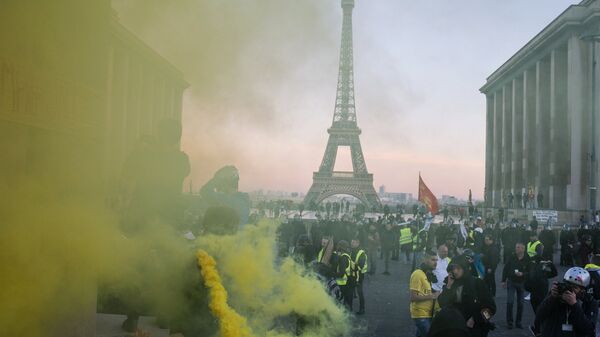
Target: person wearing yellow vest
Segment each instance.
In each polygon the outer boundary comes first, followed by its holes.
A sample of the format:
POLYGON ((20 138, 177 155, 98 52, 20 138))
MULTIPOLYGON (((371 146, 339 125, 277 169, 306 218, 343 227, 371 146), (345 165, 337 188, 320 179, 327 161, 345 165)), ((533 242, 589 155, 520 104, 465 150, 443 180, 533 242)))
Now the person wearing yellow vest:
POLYGON ((356 276, 356 282, 355 286, 356 292, 358 296, 359 302, 359 310, 357 314, 362 316, 365 312, 365 304, 363 288, 363 282, 366 274, 368 270, 368 258, 365 250, 361 248, 361 243, 358 237, 351 241, 352 254, 351 255, 354 267, 354 271, 356 276))
POLYGON ((401 252, 402 252, 403 260, 405 264, 410 264, 410 255, 412 251, 413 240, 410 226, 407 224, 401 226, 400 233, 399 243, 401 252))
POLYGON ((529 236, 530 238, 529 242, 527 244, 527 253, 530 258, 540 254, 541 257, 543 250, 543 246, 539 240, 538 239, 537 234, 535 231, 531 231, 529 236))
POLYGON ((336 282, 340 288, 342 295, 342 301, 350 311, 352 307, 352 301, 354 293, 354 287, 355 281, 353 262, 350 253, 350 245, 346 240, 342 240, 337 243, 336 252, 338 256, 338 259, 336 271, 336 282))
POLYGON ((435 252, 429 251, 425 253, 420 267, 411 274, 409 286, 410 288, 410 313, 416 327, 416 337, 426 337, 430 327, 432 318, 434 313, 435 303, 439 294, 438 292, 434 292, 431 285, 436 281, 433 272, 437 265, 438 257, 435 252))

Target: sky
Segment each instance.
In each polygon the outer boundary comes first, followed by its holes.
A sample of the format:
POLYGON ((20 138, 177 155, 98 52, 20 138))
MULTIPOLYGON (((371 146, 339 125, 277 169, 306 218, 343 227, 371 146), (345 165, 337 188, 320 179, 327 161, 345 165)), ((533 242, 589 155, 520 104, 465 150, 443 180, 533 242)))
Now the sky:
MULTIPOLYGON (((162 2, 158 0, 114 0, 113 5, 123 23, 182 71, 190 86, 184 95, 182 148, 190 157, 192 172, 185 184, 199 189, 220 166, 234 164, 240 171, 240 190, 275 190, 305 193, 311 185, 313 172, 318 169, 328 138, 327 129, 331 124, 335 99, 342 14, 339 0, 180 0, 176 2, 162 2)), ((478 91, 489 75, 570 5, 579 2, 574 0, 432 0, 428 1, 356 0, 353 18, 355 91, 358 126, 362 129, 361 142, 368 170, 374 174, 375 189, 384 184, 388 192, 407 192, 416 195, 419 171, 434 194, 466 198, 471 188, 475 198, 483 198, 485 150, 485 96, 478 91)), ((340 155, 337 168, 350 168, 349 156, 340 155)))

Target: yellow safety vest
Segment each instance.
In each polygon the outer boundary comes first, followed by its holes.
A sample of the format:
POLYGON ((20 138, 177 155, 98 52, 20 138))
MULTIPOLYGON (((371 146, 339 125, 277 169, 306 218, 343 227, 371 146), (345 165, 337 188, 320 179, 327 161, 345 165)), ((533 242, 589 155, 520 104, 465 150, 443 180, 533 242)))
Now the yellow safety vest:
POLYGON ((400 235, 399 242, 401 246, 403 245, 410 244, 412 241, 411 234, 411 229, 407 227, 406 228, 402 228, 400 231, 400 235))
POLYGON ((362 250, 359 250, 355 258, 354 264, 357 269, 356 270, 361 273, 363 274, 367 272, 368 268, 368 258, 365 251, 361 249, 362 250), (359 260, 362 255, 365 255, 365 262, 362 268, 359 267, 359 260))
POLYGON ((537 246, 541 244, 541 243, 539 240, 532 243, 533 242, 528 242, 527 247, 527 252, 529 256, 529 257, 533 257, 537 254, 536 251, 537 246))
POLYGON ((417 242, 418 240, 420 244, 426 243, 427 241, 428 232, 423 229, 421 229, 417 234, 413 236, 413 250, 416 250, 417 248, 417 242), (421 239, 417 237, 419 236, 421 232, 425 232, 425 237, 421 239))
POLYGON ((322 248, 319 252, 317 258, 317 262, 320 263, 322 262, 322 260, 324 253, 324 248, 322 248))
POLYGON ((342 277, 336 279, 336 283, 340 286, 343 286, 347 284, 348 280, 348 279, 351 275, 352 277, 353 263, 350 255, 346 253, 342 253, 340 257, 346 258, 348 262, 348 266, 347 267, 344 271, 344 273, 342 277))

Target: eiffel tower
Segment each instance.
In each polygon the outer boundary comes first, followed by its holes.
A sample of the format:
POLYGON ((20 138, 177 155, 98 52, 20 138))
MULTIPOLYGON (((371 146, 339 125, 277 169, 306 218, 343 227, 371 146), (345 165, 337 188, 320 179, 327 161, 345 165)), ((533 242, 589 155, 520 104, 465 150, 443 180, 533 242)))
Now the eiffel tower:
POLYGON ((369 208, 375 207, 379 208, 381 204, 373 186, 373 175, 368 173, 359 138, 361 131, 357 125, 354 92, 353 62, 352 23, 352 13, 354 6, 354 0, 342 0, 343 18, 339 70, 335 107, 332 125, 328 130, 329 138, 323 159, 318 172, 313 172, 313 183, 304 200, 304 205, 317 204, 332 195, 345 194, 356 197, 369 208), (348 172, 333 171, 339 146, 349 146, 351 155, 353 170, 348 172))

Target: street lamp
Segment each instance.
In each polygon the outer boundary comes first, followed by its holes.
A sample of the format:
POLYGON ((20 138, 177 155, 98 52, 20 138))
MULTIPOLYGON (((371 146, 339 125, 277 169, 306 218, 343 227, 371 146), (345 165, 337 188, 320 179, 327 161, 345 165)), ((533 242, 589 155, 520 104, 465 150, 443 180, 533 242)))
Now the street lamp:
POLYGON ((592 77, 591 100, 591 141, 590 170, 589 188, 590 192, 590 217, 591 221, 594 221, 594 216, 596 205, 596 174, 596 42, 600 40, 600 33, 582 35, 581 40, 591 42, 592 50, 592 77))

